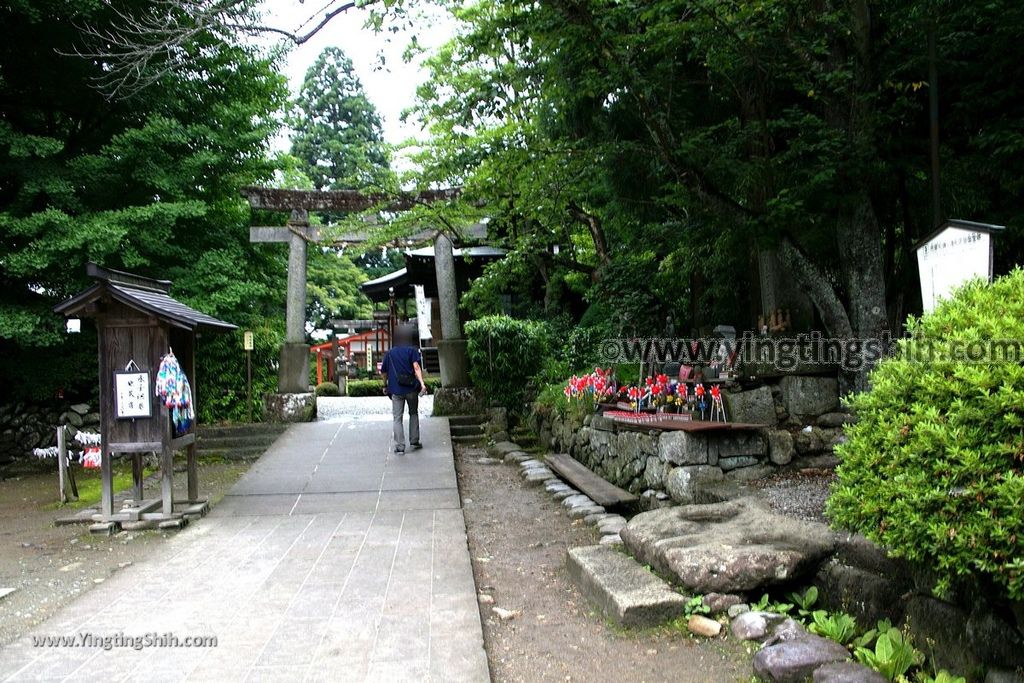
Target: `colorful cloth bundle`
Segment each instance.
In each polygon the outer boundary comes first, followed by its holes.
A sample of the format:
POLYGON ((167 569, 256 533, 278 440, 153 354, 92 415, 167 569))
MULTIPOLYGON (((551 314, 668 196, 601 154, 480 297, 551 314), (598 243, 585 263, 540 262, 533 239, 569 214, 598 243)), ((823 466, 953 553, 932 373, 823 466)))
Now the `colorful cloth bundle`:
POLYGON ((183 434, 189 430, 195 418, 190 385, 188 379, 172 351, 162 358, 157 375, 155 388, 158 395, 170 411, 176 434, 183 434))

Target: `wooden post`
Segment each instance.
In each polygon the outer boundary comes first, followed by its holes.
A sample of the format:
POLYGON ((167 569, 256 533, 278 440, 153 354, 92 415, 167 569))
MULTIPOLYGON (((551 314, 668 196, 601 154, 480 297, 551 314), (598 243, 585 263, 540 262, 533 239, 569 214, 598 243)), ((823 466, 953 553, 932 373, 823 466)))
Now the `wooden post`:
POLYGON ((105 521, 109 521, 109 519, 113 514, 113 481, 112 462, 113 454, 105 443, 100 446, 101 470, 101 506, 100 511, 105 521))
POLYGON ((134 453, 132 457, 133 480, 134 490, 134 500, 138 506, 144 498, 144 487, 143 483, 144 475, 144 471, 142 459, 142 453, 134 453))
POLYGON ((173 450, 171 444, 173 436, 170 415, 166 408, 161 408, 160 417, 164 422, 164 435, 160 458, 161 478, 161 488, 162 510, 163 514, 169 516, 173 514, 173 450))
POLYGON ((58 460, 59 488, 59 501, 63 504, 68 502, 67 489, 67 456, 66 431, 64 426, 59 426, 56 428, 57 434, 57 447, 58 451, 57 456, 58 460))
POLYGON ((199 495, 198 492, 198 477, 197 462, 196 443, 193 441, 187 448, 187 487, 189 504, 194 504, 198 502, 199 495))

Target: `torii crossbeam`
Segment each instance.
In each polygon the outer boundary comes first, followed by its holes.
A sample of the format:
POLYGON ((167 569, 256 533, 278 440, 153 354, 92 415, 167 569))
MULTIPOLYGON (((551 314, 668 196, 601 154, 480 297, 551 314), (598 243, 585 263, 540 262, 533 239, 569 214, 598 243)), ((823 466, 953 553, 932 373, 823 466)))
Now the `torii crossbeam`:
MULTIPOLYGON (((352 213, 378 207, 383 211, 404 211, 420 205, 455 199, 461 195, 461 188, 452 188, 392 194, 376 193, 364 193, 352 190, 334 190, 316 191, 280 189, 248 186, 241 189, 241 193, 248 201, 251 209, 290 212, 290 218, 286 227, 250 227, 250 242, 263 242, 290 243, 286 308, 286 339, 281 351, 279 371, 279 394, 304 393, 308 391, 308 349, 305 343, 305 319, 307 243, 320 241, 321 237, 318 228, 309 225, 308 212, 352 213)), ((334 240, 348 242, 365 241, 367 235, 353 234, 334 240)), ((432 233, 425 232, 421 239, 429 239, 432 233)))

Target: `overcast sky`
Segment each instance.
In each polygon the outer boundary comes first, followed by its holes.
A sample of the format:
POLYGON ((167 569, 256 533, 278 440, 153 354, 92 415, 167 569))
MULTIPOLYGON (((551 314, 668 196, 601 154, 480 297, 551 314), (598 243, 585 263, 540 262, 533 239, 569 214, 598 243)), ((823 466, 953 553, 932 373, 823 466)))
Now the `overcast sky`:
MULTIPOLYGON (((285 70, 293 95, 300 89, 306 71, 323 49, 330 46, 340 47, 351 59, 367 94, 381 116, 385 140, 393 145, 420 134, 419 125, 414 122, 402 124, 400 117, 402 111, 413 104, 416 86, 427 77, 421 67, 422 58, 408 64, 403 62, 402 55, 414 33, 420 45, 432 49, 446 42, 454 32, 454 23, 446 13, 428 3, 418 3, 428 6, 411 30, 403 29, 394 34, 387 30, 379 34, 363 27, 368 13, 356 8, 334 17, 313 39, 301 46, 292 48, 288 56, 285 70)), ((297 30, 312 14, 328 4, 329 0, 264 0, 262 7, 268 13, 266 21, 271 26, 301 33, 308 29, 297 30)), ((280 149, 288 148, 288 141, 282 138, 274 146, 280 149)), ((406 164, 394 164, 400 168, 406 164)))

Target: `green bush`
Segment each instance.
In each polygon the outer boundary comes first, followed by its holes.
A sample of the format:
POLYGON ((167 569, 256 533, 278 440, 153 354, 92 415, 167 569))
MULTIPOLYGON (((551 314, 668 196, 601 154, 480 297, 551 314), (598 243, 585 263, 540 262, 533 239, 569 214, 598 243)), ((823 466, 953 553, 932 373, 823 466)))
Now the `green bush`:
POLYGON ((372 396, 383 396, 384 382, 382 379, 370 379, 368 380, 349 380, 347 383, 347 395, 351 397, 372 396))
POLYGON ((506 316, 488 316, 467 323, 466 330, 468 341, 469 373, 473 384, 485 392, 488 400, 505 407, 517 414, 523 413, 534 389, 531 379, 544 367, 552 347, 548 326, 541 322, 514 319, 506 316))
POLYGON ((981 362, 970 362, 956 349, 963 348, 973 354, 989 341, 1024 340, 1024 271, 1018 269, 991 284, 971 282, 931 314, 909 322, 910 338, 899 341, 895 357, 883 360, 871 374, 872 389, 849 400, 860 421, 847 429, 848 442, 836 449, 839 457, 838 481, 828 503, 828 514, 837 526, 860 531, 902 557, 935 571, 938 592, 993 582, 1013 600, 1024 600, 1024 559, 1019 551, 1024 540, 1024 365, 995 353, 981 362), (920 360, 930 354, 934 360, 920 360))
POLYGON ((316 396, 336 397, 341 395, 338 385, 332 382, 323 382, 316 386, 315 391, 316 396))
MULTIPOLYGON (((384 379, 370 379, 368 380, 349 380, 347 383, 347 395, 351 397, 368 396, 383 396, 384 384, 384 379)), ((427 388, 428 393, 433 393, 441 386, 441 382, 440 378, 434 377, 424 377, 424 383, 427 388)))

